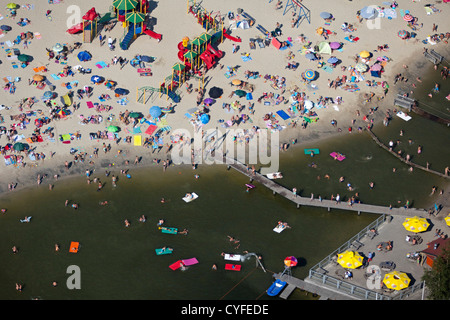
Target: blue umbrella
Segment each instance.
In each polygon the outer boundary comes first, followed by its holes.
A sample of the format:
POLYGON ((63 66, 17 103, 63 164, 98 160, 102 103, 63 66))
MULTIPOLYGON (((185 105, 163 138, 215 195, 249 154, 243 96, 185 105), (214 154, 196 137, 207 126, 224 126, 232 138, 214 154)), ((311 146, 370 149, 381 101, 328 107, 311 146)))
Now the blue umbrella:
POLYGON ((320 17, 324 19, 328 19, 332 18, 332 14, 327 12, 322 12, 321 14, 320 12, 320 17))
POLYGON ((46 91, 43 96, 44 99, 51 99, 55 94, 55 93, 50 91, 46 91))
POLYGON ((86 51, 83 51, 79 52, 77 56, 80 61, 89 61, 91 59, 91 55, 86 51))
POLYGON ((201 120, 202 124, 207 124, 210 120, 210 116, 207 114, 202 114, 200 117, 200 122, 201 120))
POLYGON ((91 81, 94 83, 99 83, 103 81, 104 79, 103 77, 96 75, 95 75, 91 77, 91 81))
POLYGON ((339 59, 335 57, 331 57, 326 61, 329 63, 334 64, 338 62, 339 60, 339 59))
POLYGON ((374 19, 377 15, 377 11, 376 9, 372 7, 367 6, 362 9, 360 14, 362 18, 369 19, 367 20, 374 19))
POLYGON ((158 118, 162 113, 162 111, 160 107, 156 106, 152 106, 149 111, 150 115, 154 118, 158 118))
POLYGON ((312 53, 307 53, 305 56, 307 59, 315 61, 313 60, 317 60, 317 57, 312 53))
POLYGON ((115 93, 119 95, 126 95, 130 92, 126 89, 122 88, 118 88, 114 90, 115 93))

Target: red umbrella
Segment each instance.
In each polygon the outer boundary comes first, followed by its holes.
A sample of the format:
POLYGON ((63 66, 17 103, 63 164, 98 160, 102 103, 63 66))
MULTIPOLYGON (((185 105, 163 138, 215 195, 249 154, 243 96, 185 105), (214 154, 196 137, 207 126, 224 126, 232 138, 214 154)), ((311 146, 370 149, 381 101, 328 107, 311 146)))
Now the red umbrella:
POLYGON ((413 20, 414 18, 413 16, 409 14, 405 14, 403 18, 405 21, 409 22, 413 20))
POLYGON ((284 261, 284 262, 287 267, 291 267, 296 266, 298 262, 297 259, 293 256, 289 256, 291 257, 286 257, 284 261))

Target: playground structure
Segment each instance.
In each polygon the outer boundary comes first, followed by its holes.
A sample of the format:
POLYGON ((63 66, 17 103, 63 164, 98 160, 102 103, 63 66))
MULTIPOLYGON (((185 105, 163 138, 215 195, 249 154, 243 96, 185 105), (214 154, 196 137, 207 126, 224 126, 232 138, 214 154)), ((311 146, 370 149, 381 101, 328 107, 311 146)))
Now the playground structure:
POLYGON ((83 21, 82 20, 83 41, 84 43, 88 43, 92 42, 95 37, 97 33, 97 28, 99 15, 96 11, 94 7, 93 7, 82 17, 83 21))
POLYGON ((122 23, 124 30, 124 34, 119 41, 122 50, 127 50, 134 39, 135 40, 140 34, 145 34, 160 41, 162 39, 162 35, 155 32, 149 29, 148 28, 145 22, 148 8, 148 0, 114 0, 113 6, 117 16, 117 20, 122 23))
MULTIPOLYGON (((296 20, 294 25, 298 28, 299 24, 304 19, 306 19, 310 25, 311 21, 311 17, 310 10, 303 5, 302 3, 297 0, 287 0, 286 3, 283 14, 284 16, 289 10, 293 9, 293 10, 295 14, 298 7, 299 11, 299 12, 296 20)), ((269 0, 269 4, 270 3, 274 0, 269 0)))
POLYGON ((180 96, 176 91, 190 78, 199 79, 199 89, 203 88, 204 80, 204 75, 207 71, 215 66, 224 53, 213 46, 222 42, 226 38, 236 42, 241 42, 242 39, 229 35, 223 27, 223 19, 218 15, 214 16, 206 11, 203 7, 194 0, 187 0, 187 13, 194 15, 198 22, 206 31, 191 41, 188 37, 184 37, 178 44, 178 51, 177 55, 180 61, 172 66, 172 75, 167 77, 159 84, 159 88, 149 87, 149 86, 138 88, 137 91, 136 101, 140 103, 145 103, 155 92, 159 93, 160 98, 163 94, 167 95, 167 99, 171 98, 176 103, 180 101, 180 96))

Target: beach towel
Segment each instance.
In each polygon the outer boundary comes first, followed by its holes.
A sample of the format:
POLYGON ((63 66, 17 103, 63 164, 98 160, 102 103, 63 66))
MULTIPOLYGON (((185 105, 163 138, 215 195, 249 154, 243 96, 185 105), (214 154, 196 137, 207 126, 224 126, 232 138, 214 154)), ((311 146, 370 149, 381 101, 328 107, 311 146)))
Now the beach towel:
POLYGON ((241 57, 244 63, 245 62, 250 61, 253 59, 249 56, 244 55, 242 56, 241 57))
POLYGON ((359 39, 359 37, 356 37, 351 40, 350 39, 349 37, 344 37, 344 39, 352 43, 355 42, 357 42, 359 39))
POLYGON ((60 76, 55 74, 51 74, 51 77, 55 80, 59 80, 62 78, 60 76))
POLYGON ((100 61, 95 64, 99 69, 101 69, 108 66, 104 61, 100 61))
POLYGON ((141 146, 142 144, 142 137, 139 135, 135 135, 134 138, 134 146, 141 146))
POLYGON ((134 127, 132 132, 134 133, 132 134, 137 134, 142 133, 141 129, 139 128, 141 127, 134 127))
POLYGON ((157 128, 157 126, 152 124, 153 125, 148 125, 150 126, 146 129, 145 133, 149 135, 152 135, 157 128))
POLYGON ((331 66, 323 65, 322 68, 323 70, 329 73, 332 73, 333 72, 333 68, 329 67, 331 66))
POLYGON ((282 51, 287 49, 288 48, 292 47, 292 42, 288 41, 286 41, 287 45, 287 46, 280 47, 280 48, 278 49, 282 51))
POLYGON ((87 101, 86 103, 88 108, 93 108, 94 106, 94 105, 91 101, 87 101))
POLYGON ((272 38, 271 44, 277 49, 280 49, 281 45, 281 44, 276 38, 272 38))
POLYGON ((38 32, 34 32, 34 38, 39 39, 43 38, 42 37, 40 33, 38 32))
POLYGON ((276 112, 283 120, 286 120, 290 118, 290 117, 284 110, 280 110, 276 112))
POLYGON ((248 92, 246 95, 246 100, 252 100, 253 99, 252 94, 253 93, 248 92))

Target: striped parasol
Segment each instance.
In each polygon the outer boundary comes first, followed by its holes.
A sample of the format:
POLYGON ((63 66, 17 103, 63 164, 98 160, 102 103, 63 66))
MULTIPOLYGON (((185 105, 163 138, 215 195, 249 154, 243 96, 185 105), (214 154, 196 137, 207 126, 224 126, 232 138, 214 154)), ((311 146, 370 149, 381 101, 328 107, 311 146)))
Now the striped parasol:
POLYGON ((306 71, 302 73, 302 77, 306 80, 312 80, 314 79, 316 74, 315 73, 312 69, 310 69, 306 70, 306 71))
POLYGON ((401 30, 398 32, 398 36, 402 39, 406 39, 409 35, 409 33, 405 30, 401 30))
POLYGON ((415 19, 414 18, 413 16, 409 14, 405 14, 403 18, 403 20, 409 22, 415 19))

